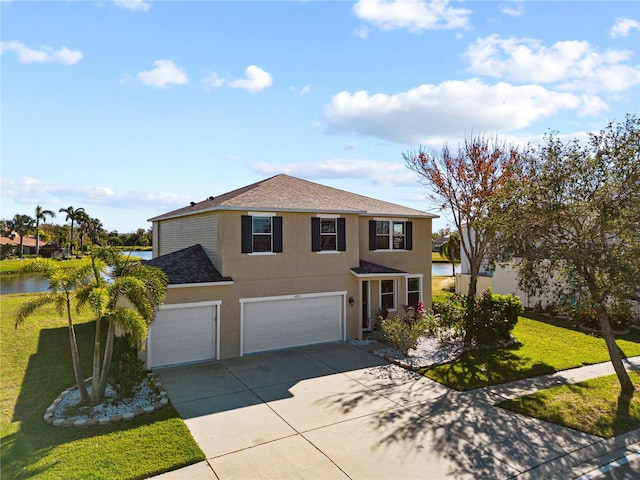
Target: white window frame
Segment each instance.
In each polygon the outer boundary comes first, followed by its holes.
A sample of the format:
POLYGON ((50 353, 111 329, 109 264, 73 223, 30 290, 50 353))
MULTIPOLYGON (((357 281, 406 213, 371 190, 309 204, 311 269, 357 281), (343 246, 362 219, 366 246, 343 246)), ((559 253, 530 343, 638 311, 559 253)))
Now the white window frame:
POLYGON ((406 299, 405 304, 409 305, 409 293, 414 293, 417 291, 409 291, 409 284, 410 280, 417 279, 418 281, 418 291, 417 289, 418 297, 418 301, 423 301, 422 295, 423 283, 423 275, 410 275, 406 277, 406 299))
POLYGON ((383 295, 385 296, 392 295, 393 298, 392 303, 392 308, 388 309, 389 312, 397 311, 397 281, 394 279, 379 280, 379 289, 380 309, 384 308, 383 307, 383 295), (382 285, 384 281, 389 281, 393 283, 393 291, 390 293, 383 293, 382 289, 382 285))
POLYGON ((337 217, 320 217, 320 238, 321 236, 320 245, 320 252, 338 252, 338 234, 337 217), (326 237, 334 237, 334 243, 335 247, 332 249, 323 249, 323 239, 326 237), (334 226, 334 233, 324 233, 322 227, 322 223, 327 221, 332 221, 334 226))
POLYGON ((402 251, 407 251, 406 246, 406 229, 407 219, 396 219, 374 218, 376 222, 376 250, 393 251, 399 252, 402 251), (403 232, 401 236, 403 240, 402 242, 403 246, 402 248, 394 248, 394 227, 397 223, 402 225, 402 232, 403 232), (387 223, 388 234, 377 234, 377 222, 383 222, 387 223), (378 248, 378 238, 382 237, 387 237, 386 248, 378 248))
POLYGON ((273 251, 273 219, 276 215, 275 212, 251 212, 251 210, 248 214, 252 219, 252 252, 248 255, 276 255, 273 251), (270 247, 268 251, 264 251, 256 252, 254 246, 254 238, 256 235, 261 236, 270 236, 270 247), (270 222, 270 234, 259 233, 255 233, 254 228, 255 228, 254 221, 256 218, 264 219, 268 218, 270 222))

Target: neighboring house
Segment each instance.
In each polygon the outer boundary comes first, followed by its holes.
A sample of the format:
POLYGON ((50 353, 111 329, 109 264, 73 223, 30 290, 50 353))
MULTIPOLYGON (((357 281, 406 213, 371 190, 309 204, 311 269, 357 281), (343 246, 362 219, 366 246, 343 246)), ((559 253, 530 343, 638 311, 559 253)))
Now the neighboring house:
POLYGON ((354 194, 285 175, 279 175, 222 195, 152 218, 154 258, 146 263, 161 268, 170 277, 167 298, 151 327, 146 348, 140 353, 149 367, 240 356, 258 352, 360 338, 383 309, 401 314, 403 304, 431 303, 431 235, 433 214, 354 194))
MULTIPOLYGON (((14 246, 13 255, 19 255, 20 243, 20 235, 14 232, 12 232, 9 236, 5 237, 0 237, 0 244, 10 244, 14 246)), ((36 253, 36 242, 35 237, 25 235, 23 242, 23 255, 31 255, 36 253)))

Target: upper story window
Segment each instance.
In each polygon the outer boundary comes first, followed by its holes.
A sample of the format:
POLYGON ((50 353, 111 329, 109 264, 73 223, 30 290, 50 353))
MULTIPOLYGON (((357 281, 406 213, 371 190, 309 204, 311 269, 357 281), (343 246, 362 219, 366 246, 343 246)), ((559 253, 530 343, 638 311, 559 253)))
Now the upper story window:
POLYGON ((312 251, 317 252, 334 252, 346 250, 346 223, 344 218, 338 217, 319 216, 311 218, 312 240, 312 251))
POLYGON ((370 250, 412 250, 412 222, 408 221, 388 220, 370 220, 369 242, 370 250))
POLYGON ((272 217, 252 217, 252 252, 272 252, 272 217))
POLYGON ((241 221, 242 253, 278 253, 283 251, 282 240, 282 218, 273 214, 263 213, 250 213, 250 215, 243 215, 241 221))

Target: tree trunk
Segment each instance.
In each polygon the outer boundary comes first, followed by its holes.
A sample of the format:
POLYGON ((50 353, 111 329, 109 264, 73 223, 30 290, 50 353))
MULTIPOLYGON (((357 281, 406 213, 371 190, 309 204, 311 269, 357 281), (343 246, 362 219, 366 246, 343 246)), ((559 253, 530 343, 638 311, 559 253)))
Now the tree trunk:
POLYGON ((452 261, 452 268, 453 272, 452 276, 455 277, 455 263, 456 262, 452 261))
POLYGON ((111 321, 109 323, 106 342, 101 375, 99 387, 100 401, 104 398, 105 391, 111 364, 113 352, 113 345, 115 334, 115 322, 111 321))
POLYGON ((100 403, 101 399, 100 398, 99 386, 100 376, 100 353, 101 348, 100 341, 100 325, 101 319, 99 316, 96 320, 96 327, 94 344, 93 365, 92 390, 91 399, 91 405, 94 406, 100 403))
POLYGON ((39 256, 39 223, 37 223, 36 226, 36 256, 39 256))
POLYGON ((608 350, 611 361, 620 384, 623 394, 630 394, 634 392, 634 386, 624 366, 619 348, 616 343, 612 328, 605 311, 601 306, 597 306, 596 309, 601 328, 608 350))
POLYGON ((72 356, 72 361, 75 378, 81 398, 82 402, 87 404, 91 401, 85 384, 81 366, 75 331, 72 321, 71 312, 71 307, 69 295, 67 294, 66 302, 67 300, 68 327, 70 344, 72 356))

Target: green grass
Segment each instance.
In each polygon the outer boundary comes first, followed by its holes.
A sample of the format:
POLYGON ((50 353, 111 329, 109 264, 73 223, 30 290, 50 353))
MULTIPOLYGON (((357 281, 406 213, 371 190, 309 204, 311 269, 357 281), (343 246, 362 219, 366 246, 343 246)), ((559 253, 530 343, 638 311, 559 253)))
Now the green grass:
MULTIPOLYGON (((518 323, 512 332, 519 344, 510 347, 482 350, 469 352, 453 363, 420 370, 423 375, 460 391, 468 390, 485 386, 503 383, 514 380, 538 376, 585 365, 609 361, 609 357, 604 339, 561 326, 556 322, 549 323, 520 316, 518 323)), ((620 338, 617 342, 624 355, 629 357, 640 355, 640 333, 636 332, 620 338)))
MULTIPOLYGON (((66 322, 52 309, 42 310, 14 331, 14 316, 19 307, 30 295, 0 295, 0 372, 1 376, 0 401, 0 452, 2 464, 2 478, 82 479, 143 478, 202 460, 204 456, 175 410, 171 407, 132 420, 101 427, 66 429, 50 426, 43 421, 44 411, 63 389, 74 384, 66 322)), ((89 375, 94 327, 87 314, 77 316, 77 334, 85 375, 89 375)))
MULTIPOLYGON (((608 438, 640 428, 640 393, 636 392, 632 397, 621 395, 621 389, 615 374, 574 384, 551 388, 527 396, 505 401, 499 404, 503 408, 601 437, 608 438)), ((628 372, 635 385, 640 385, 640 372, 628 372)))
MULTIPOLYGON (((16 259, 5 259, 0 261, 0 273, 4 274, 17 273, 20 268, 25 264, 23 263, 29 259, 25 258, 24 260, 16 259)), ((61 267, 72 267, 80 262, 80 259, 69 259, 67 260, 59 260, 61 267)))
POLYGON ((441 300, 445 300, 453 293, 448 289, 455 285, 455 278, 450 276, 432 276, 432 298, 436 298, 441 300))
POLYGON ((449 263, 448 259, 440 254, 439 252, 432 252, 432 262, 439 263, 449 263))

